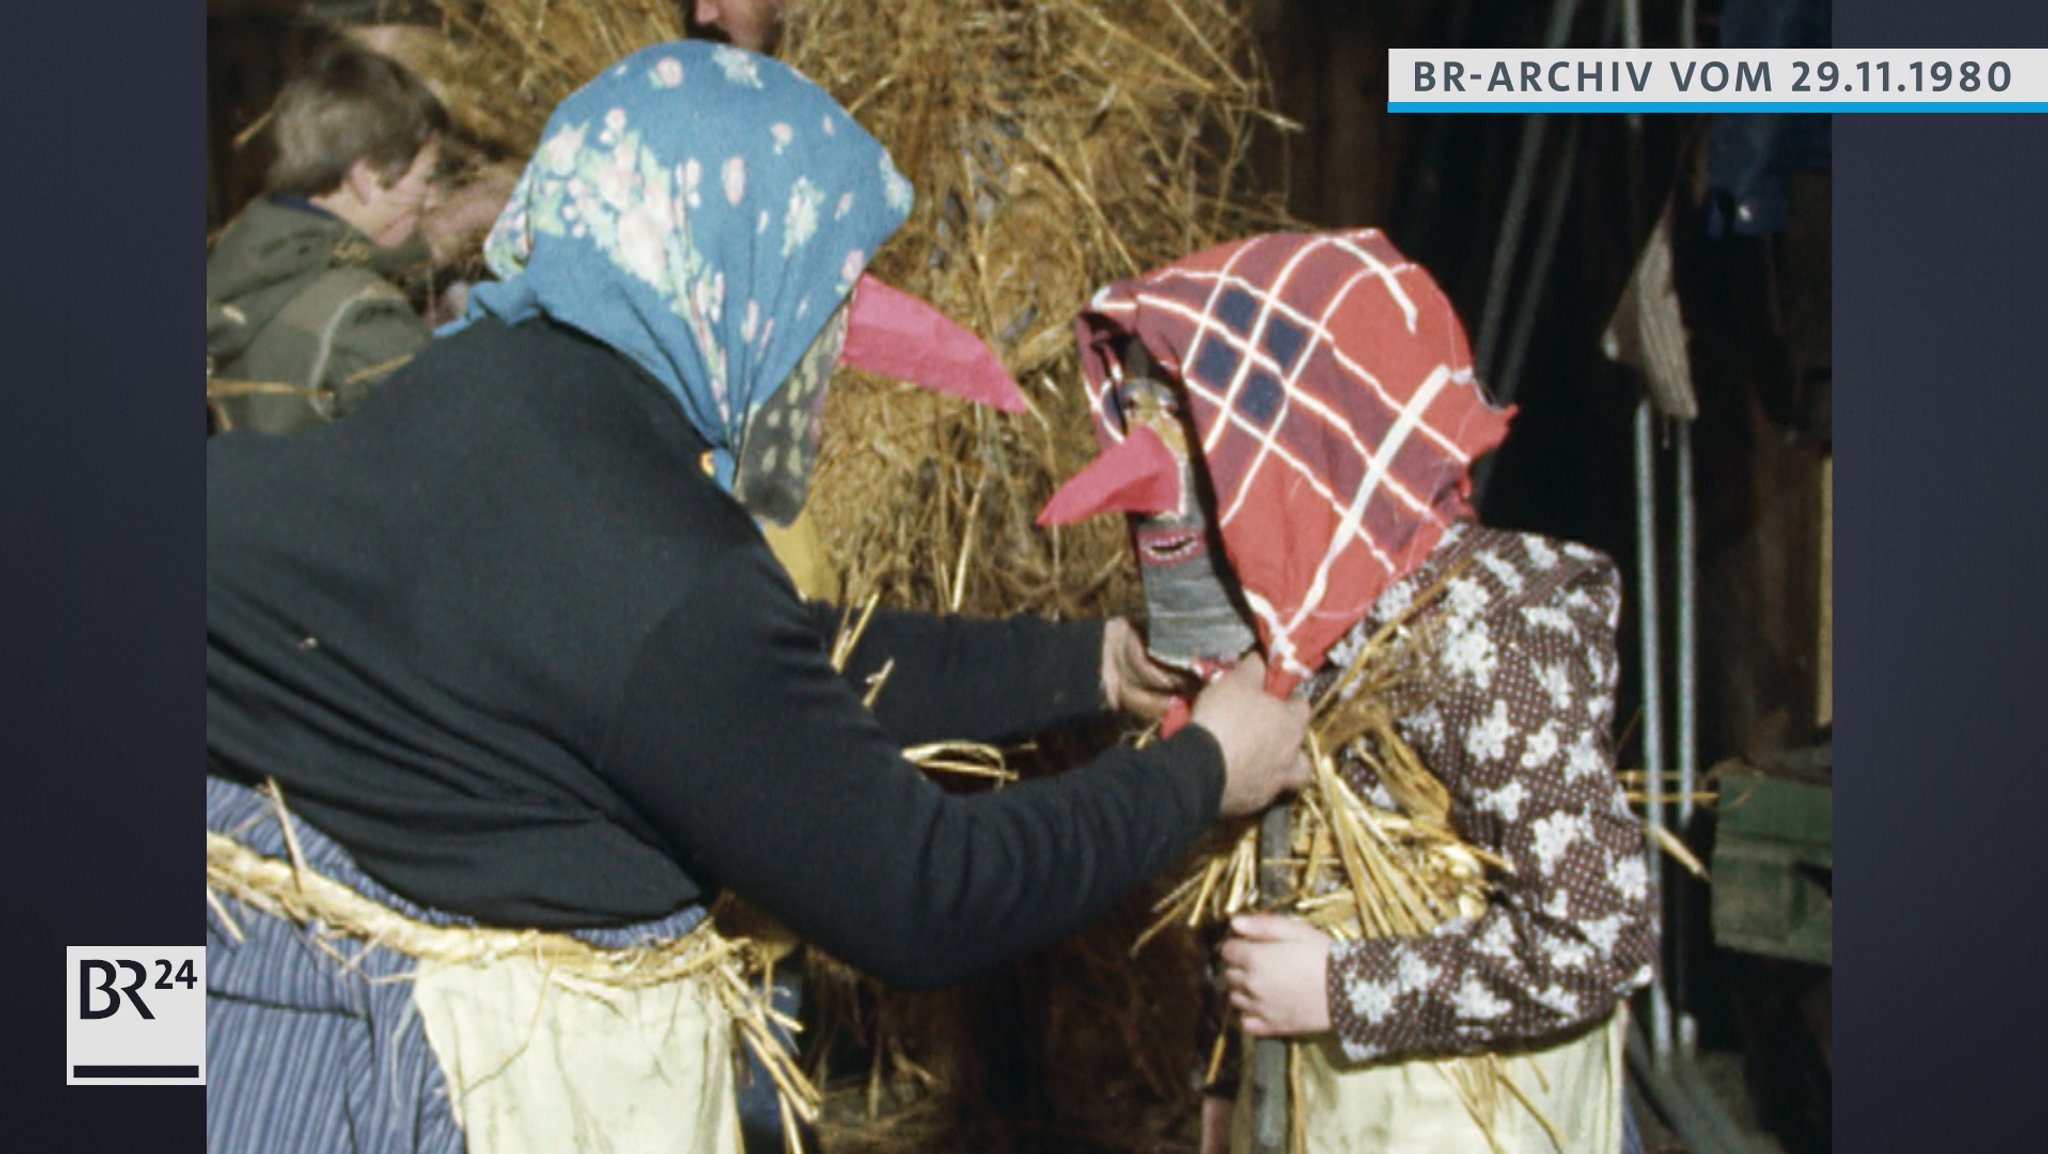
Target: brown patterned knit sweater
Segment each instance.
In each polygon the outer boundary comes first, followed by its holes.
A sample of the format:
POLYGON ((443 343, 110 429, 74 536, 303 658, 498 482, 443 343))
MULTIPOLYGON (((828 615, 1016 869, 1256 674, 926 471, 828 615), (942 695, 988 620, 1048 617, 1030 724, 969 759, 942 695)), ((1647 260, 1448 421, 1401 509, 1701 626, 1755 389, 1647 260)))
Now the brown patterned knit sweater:
MULTIPOLYGON (((1509 861, 1481 917, 1449 921, 1428 936, 1337 943, 1327 973, 1331 1020, 1348 1056, 1358 1061, 1474 1053, 1538 1042, 1593 1024, 1650 979, 1659 937, 1643 836, 1615 774, 1611 738, 1618 664, 1614 640, 1622 592, 1613 562, 1585 546, 1468 523, 1454 526, 1422 569, 1386 590, 1366 619, 1330 652, 1331 665, 1342 668, 1358 643, 1454 566, 1463 565, 1430 613, 1435 633, 1435 690, 1398 722, 1404 736, 1452 794, 1451 821, 1464 839, 1509 861)), ((1369 767, 1347 757, 1342 771, 1362 797, 1395 809, 1369 767)))

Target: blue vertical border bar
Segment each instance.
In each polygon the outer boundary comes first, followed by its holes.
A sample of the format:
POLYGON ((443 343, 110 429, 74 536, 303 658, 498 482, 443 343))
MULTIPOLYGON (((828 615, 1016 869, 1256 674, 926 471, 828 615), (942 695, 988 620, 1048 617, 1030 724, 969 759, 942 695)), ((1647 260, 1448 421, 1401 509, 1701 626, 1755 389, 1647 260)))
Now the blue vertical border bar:
MULTIPOLYGON (((2038 1043, 2048 1025, 2048 998, 2041 994, 2038 863, 2048 791, 2040 729, 2048 554, 2041 527, 2048 512, 2048 370, 2043 370, 2043 318, 2048 316, 2048 117, 1843 117, 1834 124, 1836 779, 1835 1149, 2002 1151, 2036 1145, 2039 1128, 2038 1043)), ((2048 46, 2048 7, 2005 0, 1860 0, 1835 5, 1835 47, 2048 46)))
POLYGON ((204 1089, 193 1087, 67 1088, 63 969, 66 945, 201 944, 204 573, 203 331, 200 323, 205 235, 204 6, 151 0, 10 4, 7 17, 8 66, 0 71, 0 131, 10 163, 0 186, 0 269, 5 269, 5 416, 0 425, 0 746, 11 810, 6 838, 6 1029, 15 1057, 18 1144, 72 1150, 203 1149, 204 1089))

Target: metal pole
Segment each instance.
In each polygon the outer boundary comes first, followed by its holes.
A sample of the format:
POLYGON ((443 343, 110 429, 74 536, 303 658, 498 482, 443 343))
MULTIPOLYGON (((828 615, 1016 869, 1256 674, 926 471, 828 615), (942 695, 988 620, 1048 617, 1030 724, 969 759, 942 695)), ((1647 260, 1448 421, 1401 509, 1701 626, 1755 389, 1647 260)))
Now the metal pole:
POLYGON ((1681 795, 1678 807, 1679 828, 1682 833, 1693 815, 1697 773, 1698 679, 1697 631, 1697 543, 1691 422, 1685 423, 1676 440, 1675 466, 1677 493, 1676 527, 1678 694, 1676 705, 1678 781, 1681 795))
MULTIPOLYGON (((1623 47, 1631 52, 1643 49, 1643 40, 1641 10, 1641 0, 1625 0, 1623 8, 1623 47)), ((1640 135, 1642 123, 1641 113, 1631 111, 1626 116, 1626 124, 1632 137, 1640 135)))
MULTIPOLYGON (((1671 1039, 1672 1015, 1668 991, 1672 984, 1660 967, 1650 989, 1651 1021, 1647 1039, 1640 1023, 1631 1028, 1629 1060, 1650 1100, 1695 1154, 1747 1154, 1753 1147, 1695 1064, 1697 1025, 1690 1014, 1677 1013, 1677 1040, 1671 1039)), ((1684 795, 1693 792, 1697 767, 1696 509, 1690 423, 1678 432, 1674 454, 1676 498, 1677 703, 1679 787, 1684 795)), ((1646 769, 1650 770, 1651 825, 1662 825, 1661 688, 1657 648, 1654 470, 1652 408, 1647 400, 1640 404, 1637 415, 1638 512, 1641 537, 1651 544, 1641 563, 1644 629, 1646 769)), ((1684 934, 1683 889, 1671 891, 1672 902, 1665 903, 1661 864, 1650 872, 1667 930, 1684 934)), ((1667 940, 1667 956, 1681 966, 1686 956, 1686 941, 1667 940)), ((1679 807, 1681 832, 1692 805, 1682 796, 1679 807)))
POLYGON ((1631 1022, 1626 1050, 1627 1065, 1636 1075, 1648 1101, 1676 1132, 1689 1154, 1754 1154, 1758 1148, 1745 1134, 1687 1059, 1668 1064, 1657 1061, 1646 1052, 1648 1048, 1640 1023, 1631 1022))
MULTIPOLYGON (((1640 622, 1643 708, 1642 741, 1648 798, 1647 824, 1653 832, 1663 827, 1663 710, 1657 574, 1659 555, 1656 525, 1656 484, 1653 433, 1653 406, 1647 397, 1638 403, 1635 421, 1635 451, 1638 547, 1638 617, 1640 622)), ((1652 1056, 1661 1068, 1668 1068, 1671 1053, 1672 1029, 1664 966, 1656 966, 1648 994, 1650 1009, 1649 1033, 1652 1056)), ((1664 916, 1661 849, 1652 837, 1650 883, 1660 918, 1664 916)))
MULTIPOLYGON (((1674 461, 1676 493, 1677 694, 1676 709, 1678 785, 1677 834, 1685 838, 1693 815, 1698 766, 1697 759, 1698 701, 1696 507, 1690 421, 1677 432, 1674 461)), ((1672 988, 1680 992, 1676 1008, 1677 1046, 1689 1060, 1697 1049, 1697 1024, 1683 1002, 1691 953, 1689 909, 1696 891, 1688 879, 1680 878, 1672 892, 1672 948, 1668 954, 1672 961, 1672 988)))

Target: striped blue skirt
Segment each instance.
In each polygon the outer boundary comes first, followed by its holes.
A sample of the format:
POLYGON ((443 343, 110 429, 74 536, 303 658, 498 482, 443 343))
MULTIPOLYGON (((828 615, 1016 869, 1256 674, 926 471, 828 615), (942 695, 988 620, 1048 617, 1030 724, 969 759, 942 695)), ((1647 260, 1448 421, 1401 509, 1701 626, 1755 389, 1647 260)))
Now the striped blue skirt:
MULTIPOLYGON (((207 945, 207 1142, 215 1154, 461 1154, 465 1144, 411 993, 412 959, 391 949, 335 940, 320 942, 301 926, 216 894, 240 933, 239 941, 209 906, 207 945)), ((276 809, 263 794, 209 775, 207 785, 208 828, 270 857, 289 857, 276 809)), ((409 903, 365 875, 344 850, 311 826, 294 818, 294 833, 306 866, 407 917, 437 925, 471 925, 467 918, 409 903)), ((692 930, 706 914, 694 906, 653 922, 615 929, 579 931, 575 935, 599 947, 622 947, 675 938, 692 930)))

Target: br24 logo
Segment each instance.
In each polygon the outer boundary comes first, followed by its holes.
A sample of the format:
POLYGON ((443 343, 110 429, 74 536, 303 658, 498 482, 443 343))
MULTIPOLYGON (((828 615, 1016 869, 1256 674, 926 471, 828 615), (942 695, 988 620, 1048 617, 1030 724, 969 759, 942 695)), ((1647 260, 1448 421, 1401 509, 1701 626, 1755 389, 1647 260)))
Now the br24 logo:
MULTIPOLYGON (((148 981, 148 969, 144 963, 130 960, 79 959, 79 1012, 81 1020, 103 1019, 115 1015, 121 1008, 121 995, 125 995, 143 1019, 155 1020, 141 993, 148 981), (116 988, 114 984, 118 972, 125 972, 133 977, 126 985, 116 988), (104 996, 104 1006, 95 1006, 100 994, 104 996)), ((197 981, 191 960, 187 959, 173 972, 172 963, 165 959, 155 959, 159 972, 156 982, 149 988, 169 990, 179 984, 189 990, 197 981)))

